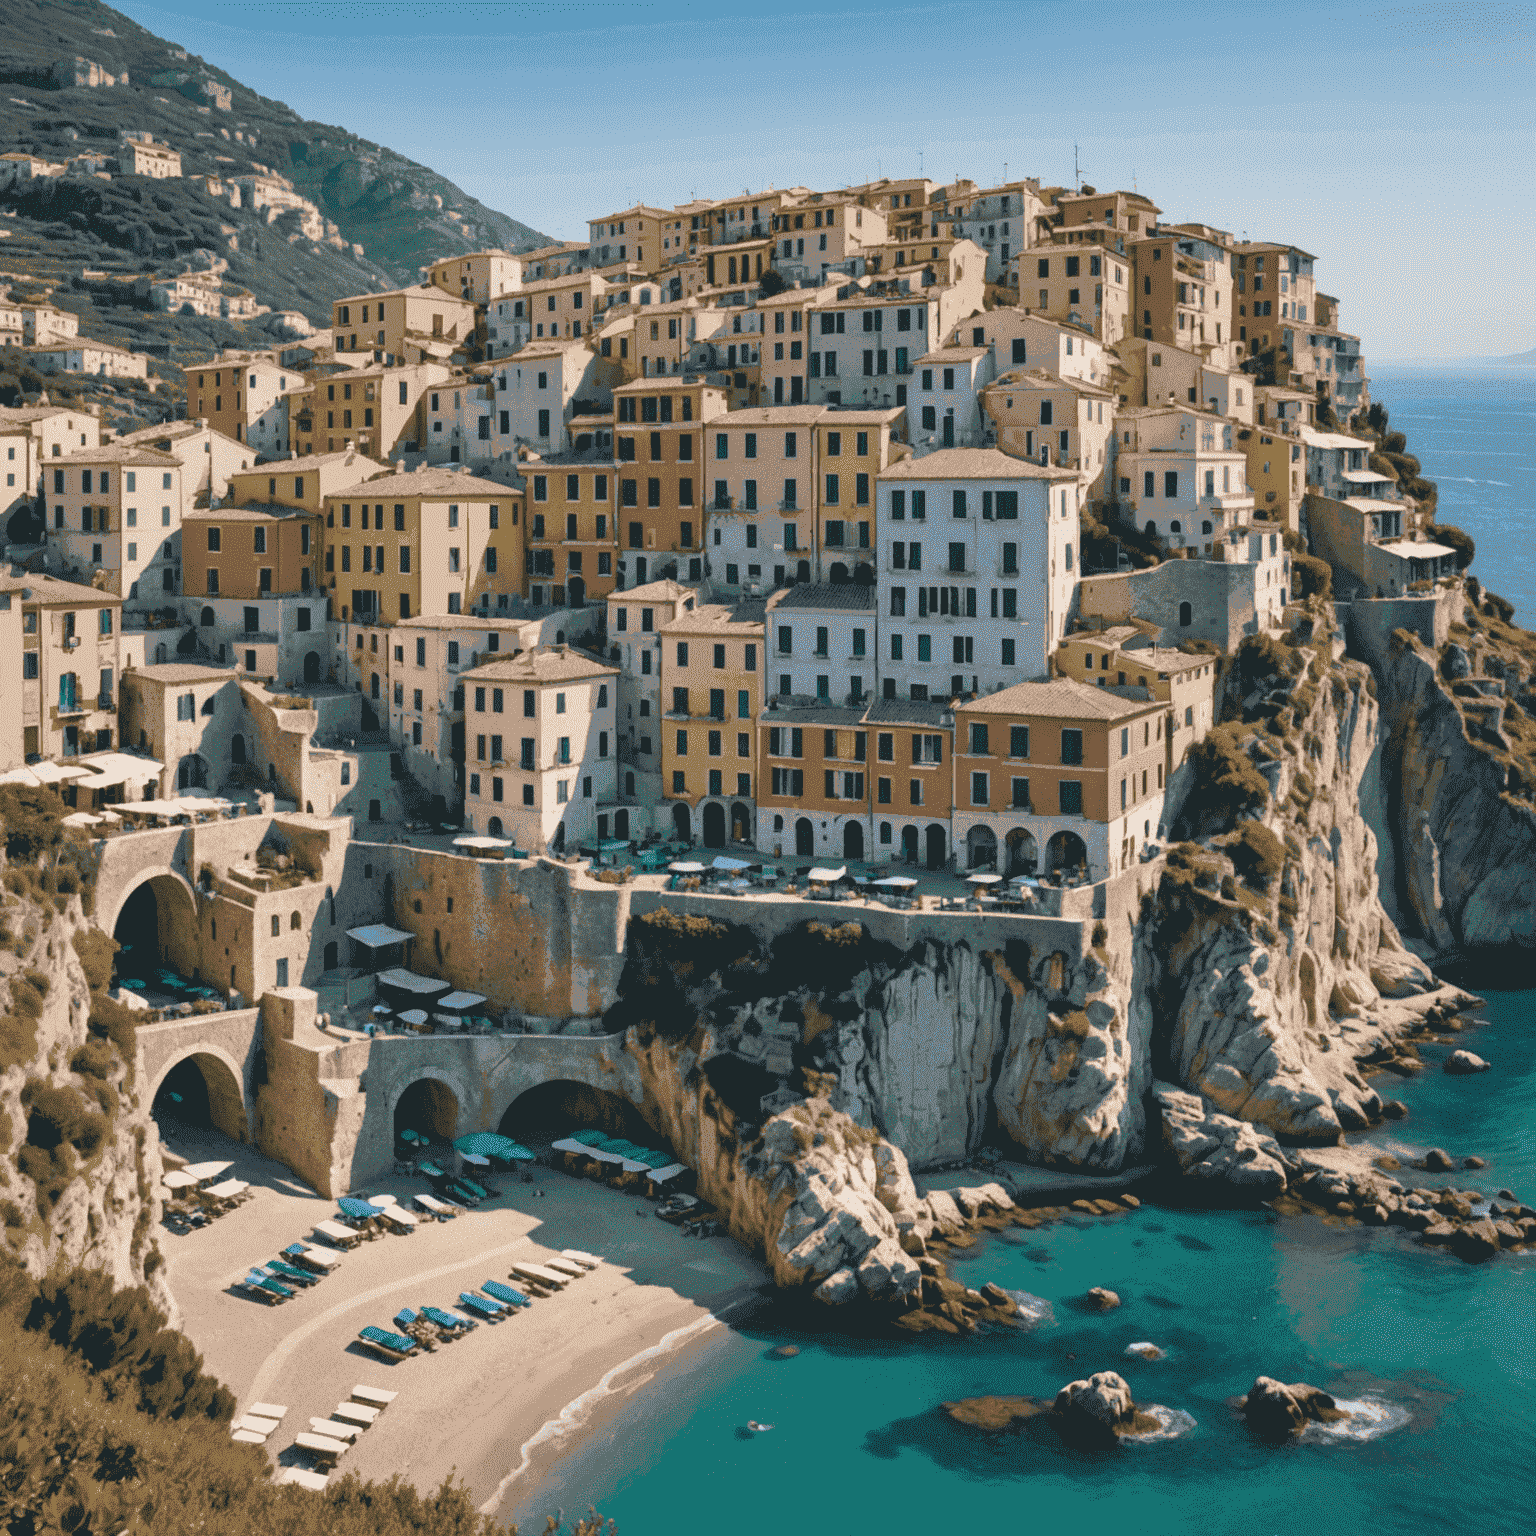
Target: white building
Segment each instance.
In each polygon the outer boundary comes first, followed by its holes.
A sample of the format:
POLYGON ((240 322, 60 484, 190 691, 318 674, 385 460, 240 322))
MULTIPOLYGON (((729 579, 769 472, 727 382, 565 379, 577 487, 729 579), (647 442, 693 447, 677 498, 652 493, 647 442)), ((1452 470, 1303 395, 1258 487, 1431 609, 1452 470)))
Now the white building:
POLYGON ((939 699, 996 689, 1046 672, 1048 658, 1064 631, 1077 577, 1079 482, 1075 472, 1024 462, 992 449, 946 449, 894 465, 880 475, 877 583, 882 624, 881 688, 884 698, 939 699))
POLYGON ((465 691, 466 775, 465 815, 477 835, 509 838, 529 853, 562 852, 607 835, 617 796, 615 713, 618 671, 578 652, 555 646, 480 665, 461 675, 465 691))
POLYGON ((819 583, 801 584, 774 593, 768 598, 766 624, 766 694, 782 707, 818 704, 862 708, 876 693, 879 668, 879 612, 876 587, 819 583))
POLYGON ((994 353, 987 347, 952 346, 933 350, 918 359, 916 387, 908 400, 909 431, 915 452, 919 457, 938 448, 988 446, 991 426, 982 409, 980 390, 995 377, 994 353))
POLYGON ((1247 455, 1236 446, 1233 422, 1192 408, 1150 407, 1124 410, 1115 417, 1118 501, 1146 531, 1162 538, 1170 549, 1191 549, 1210 555, 1213 541, 1251 522, 1255 501, 1246 480, 1247 455))
POLYGON ((993 351, 996 373, 1023 366, 1041 367, 1064 378, 1079 379, 1102 386, 1108 384, 1113 357, 1106 357, 1104 345, 1085 327, 1051 319, 1018 307, 1000 307, 963 320, 953 328, 946 344, 953 346, 987 346, 993 351))
MULTIPOLYGON (((210 661, 236 667, 248 678, 270 681, 281 687, 296 687, 326 681, 333 661, 327 625, 327 600, 322 592, 312 591, 304 593, 264 594, 256 598, 185 595, 180 606, 188 621, 197 623, 199 648, 210 661)), ((196 536, 197 520, 187 526, 196 536)))
POLYGON ((765 393, 772 377, 773 403, 781 403, 778 380, 805 372, 807 397, 812 403, 851 404, 882 407, 907 405, 916 360, 929 352, 940 331, 940 301, 902 278, 861 288, 853 285, 839 291, 839 297, 807 314, 804 366, 795 366, 800 337, 765 337, 762 370, 765 393), (788 341, 789 358, 781 369, 776 348, 788 341))
POLYGON ((970 240, 986 253, 985 279, 989 283, 1002 283, 1008 280, 1014 256, 1029 243, 1029 232, 1035 217, 1043 209, 1037 181, 1018 181, 961 195, 949 204, 947 210, 952 238, 970 240))
POLYGON ((229 493, 229 476, 252 469, 258 450, 213 429, 203 419, 163 423, 124 435, 118 440, 123 446, 131 445, 166 453, 178 459, 182 466, 182 489, 189 503, 205 493, 216 499, 222 499, 229 493))

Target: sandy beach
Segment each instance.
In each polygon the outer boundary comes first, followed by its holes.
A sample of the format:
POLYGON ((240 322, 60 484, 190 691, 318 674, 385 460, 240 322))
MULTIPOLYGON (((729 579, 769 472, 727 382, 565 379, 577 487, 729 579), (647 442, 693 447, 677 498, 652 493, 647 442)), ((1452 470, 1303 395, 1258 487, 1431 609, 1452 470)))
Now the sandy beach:
MULTIPOLYGON (((361 1382, 399 1392, 398 1398, 339 1464, 369 1479, 401 1474, 427 1492, 455 1471, 487 1511, 514 1498, 526 1508, 531 1479, 550 1485, 550 1507, 580 1503, 581 1490, 560 1491, 559 1456, 606 1401, 643 1389, 666 1357, 704 1335, 766 1282, 766 1271, 728 1238, 693 1239, 655 1218, 651 1202, 541 1168, 530 1185, 511 1174, 492 1177, 502 1197, 446 1223, 425 1222, 410 1236, 386 1236, 353 1248, 327 1278, 279 1306, 267 1307, 228 1290, 250 1265, 275 1257, 290 1241, 310 1239, 314 1222, 335 1215, 334 1203, 310 1192, 284 1166, 212 1136, 206 1141, 172 1141, 172 1150, 196 1158, 226 1157, 257 1192, 246 1205, 187 1237, 160 1234, 172 1290, 182 1311, 182 1326, 203 1354, 207 1368, 235 1391, 241 1411, 255 1401, 283 1403, 290 1411, 266 1448, 277 1463, 309 1463, 291 1444, 312 1416, 325 1417, 361 1382), (507 1276, 512 1262, 556 1254, 570 1246, 604 1258, 601 1267, 500 1324, 483 1324, 466 1338, 396 1364, 385 1363, 356 1344, 357 1330, 369 1323, 388 1328, 401 1306, 453 1306, 460 1291, 507 1276)), ((422 1183, 387 1176, 371 1183, 367 1192, 410 1196, 422 1183)))

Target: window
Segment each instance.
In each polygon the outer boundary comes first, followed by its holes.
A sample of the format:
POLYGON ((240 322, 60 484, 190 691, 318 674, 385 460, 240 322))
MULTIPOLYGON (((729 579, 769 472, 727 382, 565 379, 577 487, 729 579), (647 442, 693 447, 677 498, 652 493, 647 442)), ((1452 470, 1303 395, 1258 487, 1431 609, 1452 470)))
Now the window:
POLYGON ((990 803, 989 776, 986 772, 972 772, 971 777, 971 805, 985 807, 990 803))
POLYGON ((1062 780, 1059 783, 1059 812, 1063 815, 1082 815, 1082 781, 1062 780))

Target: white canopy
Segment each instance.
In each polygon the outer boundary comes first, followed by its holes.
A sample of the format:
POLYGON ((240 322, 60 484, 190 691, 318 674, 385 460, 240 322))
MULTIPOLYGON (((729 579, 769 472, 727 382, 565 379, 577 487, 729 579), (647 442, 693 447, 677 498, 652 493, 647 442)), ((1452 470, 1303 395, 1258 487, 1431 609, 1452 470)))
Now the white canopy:
POLYGON ((401 1022, 417 1027, 426 1024, 429 1016, 425 1010, 416 1009, 402 1011, 398 1016, 401 1022))
POLYGON ((702 863, 694 861, 679 861, 668 865, 671 872, 683 874, 698 874, 705 872, 705 867, 702 863))
POLYGON ((398 1203, 396 1195, 386 1193, 368 1198, 367 1203, 380 1208, 398 1203))
POLYGON ((723 855, 717 855, 712 862, 713 868, 727 872, 741 872, 752 867, 751 862, 723 855))
POLYGON ((821 883, 834 883, 842 879, 847 873, 846 866, 840 866, 835 869, 820 867, 813 867, 809 872, 807 878, 811 881, 821 883))
POLYGON ((22 783, 37 786, 55 783, 72 779, 90 777, 89 770, 80 766, 43 761, 32 765, 23 764, 0 776, 0 782, 22 783))
POLYGON ((453 838, 453 846, 481 850, 503 849, 512 846, 512 841, 486 836, 476 836, 472 835, 453 838))
POLYGON ((165 765, 153 759, 120 752, 103 752, 81 757, 81 767, 91 770, 83 787, 97 789, 119 784, 142 783, 159 775, 165 765))
POLYGON ((906 889, 914 886, 918 883, 914 877, 899 876, 890 876, 871 882, 874 886, 878 887, 906 889))
POLYGON ((414 934, 380 923, 347 930, 347 936, 370 948, 381 948, 405 942, 413 938, 414 934))
POLYGON ((249 1188, 248 1182, 232 1178, 211 1186, 206 1191, 209 1195, 222 1199, 231 1198, 249 1188))
POLYGON ((434 1007, 447 1012, 457 1012, 466 1010, 485 1002, 487 997, 472 992, 455 990, 435 1000, 434 1007))
POLYGON ((184 1170, 172 1169, 165 1174, 162 1181, 165 1187, 173 1190, 193 1187, 198 1183, 197 1179, 184 1170))
POLYGON ((383 985, 425 996, 429 996, 449 989, 450 983, 436 979, 420 976, 402 968, 396 967, 378 973, 377 979, 383 985))
POLYGON ((978 885, 992 885, 1002 882, 1003 876, 992 872, 976 872, 967 877, 966 883, 978 885))
POLYGON ((1356 484, 1383 483, 1396 483, 1392 478, 1373 471, 1343 471, 1339 477, 1343 480, 1356 484))
POLYGON ((82 827, 98 825, 102 822, 103 818, 83 811, 77 811, 62 818, 62 825, 73 827, 82 827))
POLYGON ((232 1167, 234 1163, 227 1161, 208 1161, 185 1166, 181 1171, 192 1177, 194 1181, 200 1183, 213 1178, 232 1167))

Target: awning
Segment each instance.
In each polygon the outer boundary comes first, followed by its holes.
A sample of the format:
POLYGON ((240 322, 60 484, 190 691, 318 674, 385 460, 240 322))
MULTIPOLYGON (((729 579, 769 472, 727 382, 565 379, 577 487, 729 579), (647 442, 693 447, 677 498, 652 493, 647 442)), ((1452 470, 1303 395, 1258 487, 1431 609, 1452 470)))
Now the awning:
POLYGON ((395 967, 378 973, 377 980, 382 985, 424 996, 431 996, 449 989, 450 983, 441 980, 420 976, 402 968, 395 967))
POLYGON ((753 867, 749 861, 738 859, 729 856, 719 855, 712 860, 712 868, 719 870, 734 873, 745 871, 753 867))
POLYGON ((406 942, 415 937, 412 933, 380 923, 364 926, 347 931, 347 936, 370 948, 382 948, 406 942))
POLYGON ((486 1002, 486 996, 466 991, 453 991, 435 1000, 434 1007, 440 1010, 450 1012, 461 1012, 486 1002))
POLYGON ((918 883, 915 878, 904 876, 889 876, 872 882, 875 887, 906 889, 914 886, 918 883))
POLYGON ((1339 477, 1343 480, 1354 484, 1397 483, 1393 478, 1373 471, 1343 471, 1339 477))
POLYGON ((231 1198, 249 1188, 248 1182, 238 1179, 229 1179, 207 1188, 205 1192, 212 1197, 223 1199, 231 1198))
POLYGON ((1428 542, 1400 541, 1380 544, 1378 547, 1400 558, 1413 560, 1434 559, 1455 555, 1456 551, 1449 547, 1428 542))
POLYGON ((84 787, 95 789, 126 783, 141 783, 158 776, 165 765, 153 759, 119 752, 105 752, 82 757, 79 761, 81 766, 91 770, 84 787))
POLYGON ((210 1161, 185 1166, 181 1171, 190 1176, 198 1183, 211 1179, 224 1172, 233 1166, 232 1161, 210 1161))
POLYGON ((819 883, 834 883, 845 877, 847 871, 845 866, 840 866, 835 869, 820 867, 813 867, 808 873, 808 881, 819 883))
POLYGON ((183 1170, 173 1169, 165 1174, 162 1181, 165 1187, 173 1190, 193 1187, 198 1183, 197 1179, 183 1170))
POLYGON ((682 874, 702 874, 705 870, 705 866, 701 863, 693 861, 679 861, 668 865, 671 872, 682 874))
POLYGON ((1001 882, 1003 877, 993 872, 977 872, 967 877, 966 883, 977 885, 993 885, 1001 882))
POLYGON ((82 811, 78 811, 66 816, 62 820, 62 826, 81 827, 99 825, 104 818, 82 811))
POLYGON ((512 846, 511 840, 502 839, 486 836, 462 836, 453 839, 453 846, 485 851, 508 848, 512 846))
POLYGON ((399 1020, 414 1027, 424 1026, 428 1021, 429 1016, 426 1011, 418 1009, 402 1011, 398 1016, 399 1020))
POLYGON ((465 1162, 477 1167, 490 1167, 490 1159, 478 1153, 466 1152, 460 1154, 465 1162))
POLYGON ((474 1154, 508 1160, 533 1160, 534 1154, 526 1147, 509 1138, 491 1132, 478 1132, 457 1139, 454 1144, 456 1149, 466 1155, 474 1154))

